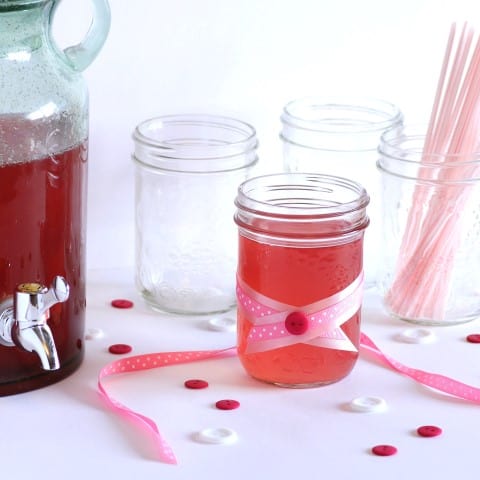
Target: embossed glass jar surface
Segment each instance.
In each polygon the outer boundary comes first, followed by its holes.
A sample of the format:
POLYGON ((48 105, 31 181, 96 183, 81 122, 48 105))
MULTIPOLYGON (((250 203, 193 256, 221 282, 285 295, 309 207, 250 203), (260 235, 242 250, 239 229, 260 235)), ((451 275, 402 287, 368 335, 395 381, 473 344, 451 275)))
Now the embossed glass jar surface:
POLYGON ((230 310, 235 304, 235 270, 237 251, 237 242, 235 228, 231 221, 234 211, 233 203, 238 185, 247 178, 250 171, 257 161, 257 137, 253 127, 239 120, 218 116, 197 114, 164 116, 142 122, 134 131, 136 172, 135 176, 136 256, 136 285, 149 305, 158 310, 188 314, 203 314, 230 310))
POLYGON ((388 129, 401 125, 403 121, 403 115, 395 105, 379 99, 356 97, 308 97, 289 102, 284 108, 281 118, 282 128, 280 136, 282 140, 285 172, 308 172, 334 175, 352 179, 364 186, 370 195, 369 215, 371 224, 365 235, 365 245, 364 249, 366 286, 374 286, 376 279, 377 254, 380 244, 381 233, 379 226, 380 222, 379 182, 378 173, 376 169, 377 149, 381 134, 388 129))
POLYGON ((335 382, 348 374, 356 362, 358 355, 363 277, 363 236, 368 223, 366 209, 369 199, 365 190, 357 183, 338 177, 315 174, 289 173, 262 176, 248 180, 239 187, 235 220, 239 229, 239 253, 237 275, 238 317, 238 355, 245 369, 254 378, 283 386, 306 387, 335 382))
POLYGON ((480 275, 480 251, 478 247, 480 239, 480 153, 447 155, 435 152, 424 154, 425 133, 428 127, 408 126, 399 131, 385 132, 380 143, 378 165, 382 181, 382 225, 383 237, 380 260, 379 286, 387 309, 393 316, 413 323, 425 325, 452 325, 472 320, 480 317, 480 299, 479 295, 480 275))

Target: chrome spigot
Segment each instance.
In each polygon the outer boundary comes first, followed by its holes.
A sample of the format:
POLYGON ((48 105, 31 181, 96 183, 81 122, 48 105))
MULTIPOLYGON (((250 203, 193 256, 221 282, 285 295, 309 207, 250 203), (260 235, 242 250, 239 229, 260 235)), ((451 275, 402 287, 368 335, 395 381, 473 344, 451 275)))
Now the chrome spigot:
POLYGON ((18 286, 12 299, 7 300, 0 305, 0 344, 7 346, 16 346, 30 352, 35 352, 39 356, 42 368, 46 370, 56 370, 60 368, 59 359, 51 330, 47 323, 50 314, 49 309, 55 304, 66 301, 69 296, 69 287, 64 277, 56 276, 49 290, 46 286, 36 283, 25 283, 18 286))

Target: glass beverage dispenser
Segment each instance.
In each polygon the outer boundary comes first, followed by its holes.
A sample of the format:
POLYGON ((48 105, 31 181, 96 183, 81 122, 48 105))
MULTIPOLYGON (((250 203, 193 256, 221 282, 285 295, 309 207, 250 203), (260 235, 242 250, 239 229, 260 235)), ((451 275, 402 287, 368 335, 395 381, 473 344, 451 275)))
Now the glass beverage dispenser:
POLYGON ((0 0, 0 216, 2 220, 0 230, 0 395, 19 393, 48 385, 68 376, 80 365, 84 354, 83 342, 85 305, 85 224, 88 124, 88 94, 81 73, 93 60, 105 41, 110 23, 110 10, 106 0, 93 0, 93 20, 88 32, 80 44, 61 50, 52 39, 52 20, 60 0, 0 0))

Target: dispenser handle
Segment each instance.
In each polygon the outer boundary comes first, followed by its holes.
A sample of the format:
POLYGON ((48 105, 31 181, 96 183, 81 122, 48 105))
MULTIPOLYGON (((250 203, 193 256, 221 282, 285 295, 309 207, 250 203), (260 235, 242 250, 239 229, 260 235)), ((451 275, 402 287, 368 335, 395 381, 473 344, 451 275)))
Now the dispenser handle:
POLYGON ((69 296, 69 286, 65 279, 57 275, 54 279, 50 288, 38 283, 24 283, 17 286, 14 299, 15 319, 18 324, 26 324, 28 326, 39 323, 44 324, 49 317, 49 310, 54 304, 65 302, 69 296))
POLYGON ((75 45, 68 47, 63 50, 59 49, 56 44, 52 39, 51 29, 53 18, 58 7, 62 0, 53 0, 53 4, 48 16, 48 30, 50 39, 50 43, 54 46, 57 53, 64 62, 76 71, 80 72, 84 70, 92 63, 104 44, 109 31, 111 20, 111 14, 108 0, 91 0, 93 7, 92 21, 88 30, 85 36, 81 42, 75 45))
POLYGON ((57 275, 54 279, 50 288, 45 295, 43 308, 46 310, 58 303, 63 303, 68 299, 69 295, 69 286, 65 279, 66 278, 57 275))

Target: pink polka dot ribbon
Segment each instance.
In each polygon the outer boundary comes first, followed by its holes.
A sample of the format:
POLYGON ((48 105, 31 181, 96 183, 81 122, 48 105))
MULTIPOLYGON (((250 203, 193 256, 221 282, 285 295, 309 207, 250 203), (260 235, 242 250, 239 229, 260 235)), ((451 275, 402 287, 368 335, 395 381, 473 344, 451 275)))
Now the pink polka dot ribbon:
POLYGON ((107 365, 100 371, 98 379, 98 387, 100 395, 109 407, 120 415, 131 420, 146 432, 151 434, 160 460, 170 464, 177 464, 176 458, 172 449, 161 434, 155 422, 149 418, 141 414, 130 409, 110 396, 109 396, 102 382, 108 377, 114 375, 142 371, 172 365, 193 362, 213 358, 231 356, 236 354, 236 347, 231 347, 226 349, 216 350, 176 352, 168 352, 147 354, 129 357, 115 361, 107 365))
POLYGON ((354 315, 361 307, 363 294, 363 271, 351 284, 341 291, 333 295, 310 304, 298 306, 286 304, 265 296, 250 287, 237 276, 237 295, 238 305, 253 325, 247 338, 247 345, 245 353, 255 353, 300 343, 305 343, 326 348, 350 351, 357 351, 356 347, 345 334, 340 327, 354 315), (300 313, 307 323, 304 333, 298 334, 292 334, 287 324, 289 316, 294 313, 300 313))
MULTIPOLYGON (((221 358, 236 355, 236 347, 225 348, 227 349, 177 352, 163 352, 133 356, 117 360, 107 365, 99 372, 98 385, 99 392, 108 407, 123 417, 131 420, 135 423, 146 433, 150 435, 155 444, 159 460, 171 464, 177 464, 177 460, 171 447, 161 434, 156 424, 152 419, 132 410, 109 395, 103 382, 109 377, 120 374, 128 373, 184 363, 199 361, 214 358, 221 358)), ((404 365, 382 352, 366 334, 362 333, 360 341, 361 352, 369 354, 390 368, 411 378, 419 383, 449 395, 475 403, 480 404, 480 388, 474 387, 445 376, 412 368, 404 365)))
POLYGON ((362 350, 371 354, 383 363, 395 370, 411 378, 421 384, 449 395, 475 403, 480 403, 480 389, 466 384, 445 376, 408 367, 404 365, 382 352, 368 336, 362 333, 360 343, 362 350))

